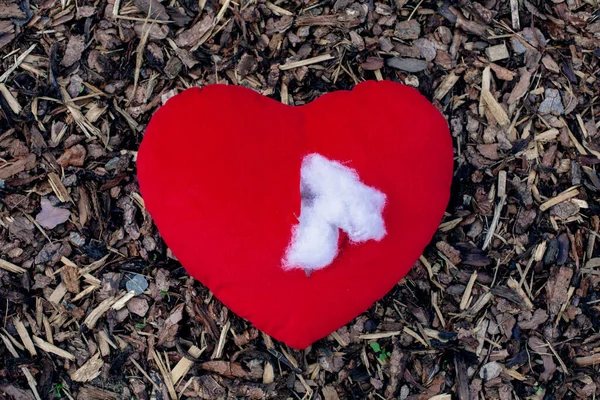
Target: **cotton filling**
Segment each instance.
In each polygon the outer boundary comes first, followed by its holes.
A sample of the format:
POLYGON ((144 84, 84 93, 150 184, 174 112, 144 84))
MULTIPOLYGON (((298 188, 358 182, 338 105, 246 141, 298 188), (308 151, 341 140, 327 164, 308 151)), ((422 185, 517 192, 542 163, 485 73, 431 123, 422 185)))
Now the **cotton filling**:
POLYGON ((371 240, 379 241, 387 234, 382 214, 386 201, 386 195, 378 190, 361 182, 358 174, 355 170, 317 154, 310 154, 304 158, 301 167, 300 193, 301 197, 301 210, 297 225, 293 227, 292 238, 283 261, 283 267, 287 269, 302 268, 309 274, 314 270, 319 270, 331 264, 338 254, 339 230, 345 231, 351 244, 359 244, 371 240))

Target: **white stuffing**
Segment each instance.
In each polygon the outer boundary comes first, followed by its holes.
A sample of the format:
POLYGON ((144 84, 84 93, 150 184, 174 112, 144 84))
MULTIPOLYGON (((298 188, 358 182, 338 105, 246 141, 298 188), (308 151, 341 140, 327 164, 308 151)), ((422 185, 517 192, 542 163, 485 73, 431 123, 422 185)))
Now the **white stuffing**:
POLYGON ((331 264, 338 254, 339 228, 348 235, 350 242, 355 244, 373 240, 379 241, 387 234, 382 214, 386 201, 386 195, 374 188, 367 186, 361 182, 358 173, 336 161, 332 161, 318 154, 309 154, 302 161, 300 190, 301 198, 301 211, 298 224, 293 229, 291 241, 282 264, 285 269, 303 268, 309 275, 311 271, 321 269, 331 264))

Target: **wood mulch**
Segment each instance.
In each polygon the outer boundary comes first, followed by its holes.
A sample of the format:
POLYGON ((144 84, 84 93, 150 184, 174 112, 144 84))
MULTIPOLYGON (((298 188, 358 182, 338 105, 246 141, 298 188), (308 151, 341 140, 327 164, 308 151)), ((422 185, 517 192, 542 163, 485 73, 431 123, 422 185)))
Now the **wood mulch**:
POLYGON ((600 174, 599 92, 600 23, 597 0, 318 1, 236 0, 0 0, 0 399, 174 399, 178 398, 377 399, 590 399, 600 397, 600 174), (243 85, 288 104, 302 105, 329 91, 348 89, 366 79, 392 79, 418 88, 447 116, 454 140, 456 164, 452 198, 437 235, 408 276, 383 299, 350 324, 300 353, 268 338, 223 307, 203 286, 188 277, 163 243, 145 209, 135 179, 135 154, 150 116, 166 99, 187 87, 221 82, 243 85))

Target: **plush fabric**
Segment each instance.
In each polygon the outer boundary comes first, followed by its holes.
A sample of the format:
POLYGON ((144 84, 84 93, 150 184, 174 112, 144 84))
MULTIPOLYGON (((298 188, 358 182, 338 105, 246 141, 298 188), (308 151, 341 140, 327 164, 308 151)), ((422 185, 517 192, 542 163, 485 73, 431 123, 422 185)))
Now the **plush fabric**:
POLYGON ((415 89, 397 83, 368 81, 360 84, 351 91, 340 91, 324 95, 305 106, 289 107, 242 87, 218 85, 189 89, 172 98, 153 115, 139 150, 137 162, 140 189, 146 205, 166 243, 188 272, 206 286, 232 311, 252 322, 257 328, 294 348, 303 349, 349 322, 383 296, 409 271, 435 233, 448 202, 453 168, 453 149, 447 123, 441 113, 415 89), (386 195, 382 216, 386 232, 381 239, 352 243, 342 231, 338 240, 339 249, 332 263, 307 275, 303 268, 285 268, 284 258, 301 214, 302 198, 300 194, 302 163, 309 154, 316 154, 355 170, 362 182, 386 195))

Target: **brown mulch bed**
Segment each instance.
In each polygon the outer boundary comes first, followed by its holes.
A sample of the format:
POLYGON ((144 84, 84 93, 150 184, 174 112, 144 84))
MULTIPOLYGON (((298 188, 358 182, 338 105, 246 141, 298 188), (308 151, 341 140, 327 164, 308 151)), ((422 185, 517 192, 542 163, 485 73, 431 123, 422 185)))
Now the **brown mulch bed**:
POLYGON ((590 399, 600 396, 600 181, 599 87, 600 23, 597 0, 334 1, 80 0, 0 0, 0 399, 173 399, 177 398, 380 399, 590 399), (166 99, 188 87, 219 82, 246 86, 285 103, 300 105, 330 91, 348 89, 365 79, 392 79, 418 88, 447 116, 454 140, 456 160, 452 198, 439 231, 411 272, 391 293, 350 324, 301 353, 270 339, 223 307, 206 288, 189 277, 163 243, 139 195, 135 174, 135 154, 150 116, 166 99))

